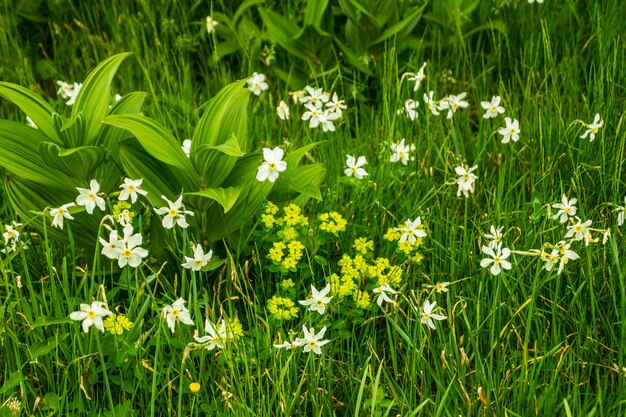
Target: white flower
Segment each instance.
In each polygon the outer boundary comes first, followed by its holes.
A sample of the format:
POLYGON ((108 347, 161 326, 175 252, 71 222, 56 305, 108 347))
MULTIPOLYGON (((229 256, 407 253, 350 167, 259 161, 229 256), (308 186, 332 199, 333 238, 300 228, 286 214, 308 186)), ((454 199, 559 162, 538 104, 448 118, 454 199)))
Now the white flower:
POLYGON ((347 167, 344 171, 345 175, 350 176, 354 175, 356 179, 360 180, 369 174, 362 167, 367 164, 365 156, 359 156, 357 160, 353 155, 347 155, 346 165, 347 167))
POLYGON ((188 228, 188 223, 186 222, 185 215, 193 216, 195 213, 181 209, 182 205, 182 195, 174 202, 171 201, 163 195, 161 197, 168 203, 169 207, 163 207, 156 209, 154 209, 156 213, 160 215, 165 215, 162 222, 163 228, 170 229, 174 227, 174 222, 182 228, 188 228))
POLYGON ((405 225, 399 228, 393 228, 396 230, 402 232, 402 234, 399 240, 400 243, 404 242, 408 240, 411 244, 415 243, 417 237, 421 238, 427 236, 427 234, 424 230, 424 226, 421 222, 421 217, 418 216, 415 220, 411 221, 410 219, 405 220, 405 225))
POLYGON ((568 225, 567 228, 568 230, 564 238, 569 238, 573 237, 577 241, 585 239, 589 231, 589 227, 592 223, 592 220, 588 220, 583 223, 580 218, 576 217, 576 224, 568 225))
POLYGON ((254 72, 252 76, 247 81, 248 87, 251 92, 258 96, 264 91, 268 89, 268 85, 265 81, 265 75, 254 72))
POLYGON ((283 101, 281 101, 278 106, 276 110, 278 116, 281 120, 285 120, 289 119, 290 111, 288 105, 283 101))
POLYGON ((437 303, 436 301, 431 304, 428 300, 423 303, 421 322, 429 327, 433 330, 437 329, 432 319, 441 321, 446 319, 446 316, 438 314, 432 312, 435 307, 437 303))
POLYGON ((388 303, 392 303, 393 301, 387 294, 387 293, 392 294, 396 294, 397 292, 388 284, 384 284, 380 286, 373 289, 374 294, 378 294, 377 303, 380 306, 382 306, 382 302, 384 301, 388 303))
POLYGON ((119 94, 115 94, 114 99, 116 102, 122 99, 123 96, 119 94))
POLYGON ((515 142, 519 140, 519 135, 520 131, 519 127, 519 123, 516 119, 512 120, 508 116, 505 119, 506 126, 499 129, 498 133, 503 136, 502 143, 508 143, 510 139, 515 142))
POLYGON ((309 352, 311 351, 318 355, 321 354, 321 346, 322 346, 330 342, 330 340, 321 340, 323 337, 327 329, 325 325, 322 329, 318 334, 314 334, 314 328, 307 329, 305 325, 302 326, 304 334, 304 338, 299 338, 293 343, 299 346, 303 346, 303 352, 309 352))
POLYGON ((124 183, 117 188, 123 188, 119 195, 119 200, 124 201, 130 197, 131 203, 135 203, 137 199, 137 193, 145 197, 148 193, 140 188, 143 180, 144 179, 132 180, 129 178, 124 178, 124 183))
POLYGON ((304 95, 304 91, 302 90, 298 90, 289 93, 292 97, 294 104, 297 104, 298 102, 302 102, 302 100, 305 96, 304 95))
POLYGON ((274 348, 281 349, 290 350, 294 348, 299 346, 296 341, 286 341, 280 344, 273 344, 274 348))
POLYGON ((339 100, 337 93, 335 92, 332 97, 331 101, 330 101, 326 103, 326 107, 332 111, 339 116, 342 116, 342 112, 346 109, 346 106, 344 100, 339 100))
POLYGON ((69 106, 74 104, 78 94, 82 88, 82 84, 76 83, 69 84, 59 80, 57 83, 59 86, 57 93, 61 98, 65 99, 69 99, 65 104, 69 106))
POLYGON ((409 81, 414 81, 415 83, 413 90, 414 92, 418 90, 422 81, 426 78, 424 72, 425 68, 427 64, 425 61, 422 66, 418 71, 417 73, 407 73, 404 75, 410 75, 408 78, 409 81))
POLYGON ((109 247, 116 243, 120 245, 119 250, 112 248, 111 250, 111 254, 118 253, 118 264, 121 269, 128 264, 130 266, 134 268, 140 265, 144 257, 148 256, 148 251, 145 249, 138 246, 142 244, 142 238, 141 233, 133 234, 133 227, 129 225, 123 229, 124 234, 124 238, 116 242, 112 241, 108 242, 109 247))
POLYGON ((19 232, 14 229, 22 225, 19 223, 15 223, 15 222, 11 225, 5 225, 5 232, 3 233, 4 241, 5 239, 5 244, 8 245, 11 240, 14 240, 14 243, 17 243, 19 240, 19 232))
POLYGON ((283 161, 284 151, 279 147, 275 147, 274 149, 264 148, 263 150, 264 162, 259 166, 256 178, 260 182, 267 180, 273 182, 279 177, 279 172, 285 171, 287 167, 287 163, 283 161))
POLYGON ((211 260, 212 256, 212 249, 206 254, 204 254, 201 244, 197 244, 194 253, 194 258, 185 256, 185 260, 186 262, 181 265, 185 268, 190 269, 194 271, 199 271, 203 267, 211 260))
POLYGON ((335 127, 333 121, 340 118, 339 114, 329 109, 325 109, 322 113, 318 115, 317 120, 318 118, 319 125, 321 125, 324 132, 331 131, 335 131, 335 127))
POLYGON ((535 2, 539 4, 541 4, 545 1, 543 0, 528 0, 528 3, 531 4, 535 3, 535 2))
POLYGON ((500 106, 501 98, 500 96, 492 96, 491 102, 483 101, 481 103, 481 107, 486 111, 482 118, 486 119, 491 118, 496 118, 499 114, 503 114, 505 111, 504 107, 500 106))
POLYGON ((180 298, 171 305, 165 306, 162 311, 162 315, 165 319, 172 333, 176 332, 175 331, 175 325, 178 320, 184 324, 191 325, 194 324, 190 317, 189 312, 184 305, 186 301, 180 298))
POLYGON ((307 111, 303 113, 301 119, 305 121, 309 120, 309 128, 317 128, 320 123, 320 118, 323 118, 324 112, 321 107, 317 107, 311 103, 307 103, 305 106, 307 111))
POLYGON ((553 204, 552 207, 558 209, 557 214, 553 216, 553 220, 560 219, 560 223, 566 223, 570 217, 574 217, 576 215, 577 209, 574 205, 578 202, 576 198, 569 200, 564 194, 562 197, 562 203, 553 204))
POLYGON ((439 105, 440 109, 448 109, 447 119, 451 119, 456 111, 462 108, 468 108, 468 102, 463 100, 466 96, 468 94, 464 92, 458 95, 450 95, 444 100, 439 105))
POLYGON ((321 109, 324 103, 328 102, 329 98, 328 96, 321 88, 315 89, 309 86, 305 86, 305 90, 310 95, 306 96, 304 95, 300 98, 300 102, 304 104, 310 104, 316 108, 321 109))
POLYGON ((400 142, 391 144, 391 150, 393 153, 390 158, 390 161, 393 162, 401 161, 403 165, 407 165, 409 160, 414 160, 414 158, 410 156, 410 152, 415 150, 415 144, 407 145, 404 144, 405 139, 403 137, 400 142))
POLYGON ((88 214, 92 214, 95 207, 97 206, 100 210, 104 211, 106 207, 105 204, 105 200, 97 195, 100 187, 98 183, 94 178, 90 182, 90 188, 88 189, 76 187, 79 192, 80 193, 76 199, 76 204, 80 206, 84 206, 88 214))
POLYGON ((82 321, 83 332, 88 332, 90 327, 93 325, 100 331, 104 332, 103 322, 102 318, 112 314, 112 312, 106 309, 104 302, 95 301, 90 304, 80 304, 80 311, 73 312, 69 315, 71 320, 82 321))
POLYGON ((190 139, 184 139, 181 147, 183 151, 188 158, 190 157, 190 154, 192 142, 190 139))
POLYGON ((469 193, 474 193, 474 185, 475 181, 478 177, 472 172, 477 169, 477 165, 472 166, 474 167, 469 168, 469 166, 459 166, 455 167, 455 171, 458 176, 456 183, 458 185, 457 196, 461 195, 462 192, 466 199, 469 195, 469 193))
POLYGON ((324 314, 326 306, 330 301, 333 297, 332 296, 328 297, 328 295, 331 289, 331 285, 327 284, 325 288, 319 291, 312 285, 311 286, 312 294, 311 298, 304 300, 299 300, 299 303, 304 306, 309 306, 309 311, 317 311, 320 315, 324 314))
POLYGON ((487 246, 494 247, 501 243, 502 241, 502 231, 503 227, 500 227, 496 228, 493 224, 490 228, 490 233, 484 235, 485 238, 489 240, 489 241, 487 246))
POLYGON ((587 125, 587 129, 584 134, 579 137, 584 138, 582 139, 587 138, 588 135, 591 142, 595 139, 595 136, 603 125, 603 120, 601 120, 601 116, 598 114, 596 114, 593 123, 587 125))
POLYGON ((26 116, 26 121, 29 126, 33 128, 37 129, 37 126, 32 119, 28 116, 26 116))
POLYGON ((561 273, 567 263, 571 260, 575 260, 579 259, 579 255, 570 249, 571 244, 564 241, 557 242, 557 249, 553 250, 553 255, 555 250, 560 256, 561 254, 559 266, 557 273, 557 275, 561 273))
POLYGON ((104 255, 110 259, 118 259, 122 252, 122 247, 124 246, 124 242, 118 239, 118 233, 116 229, 110 232, 109 241, 104 240, 104 238, 100 237, 99 240, 102 246, 101 254, 104 255))
POLYGON ((410 120, 413 121, 418 117, 418 114, 416 110, 419 106, 419 102, 411 99, 409 99, 405 101, 404 106, 405 112, 410 120))
POLYGON ((481 260, 480 265, 481 267, 485 268, 491 265, 490 272, 495 276, 501 272, 501 268, 503 269, 510 270, 512 267, 511 263, 506 260, 511 254, 510 249, 507 248, 501 249, 502 244, 498 244, 496 247, 483 246, 481 251, 492 258, 485 258, 481 260))
POLYGON ((549 255, 546 251, 541 253, 541 258, 544 263, 543 268, 548 271, 551 271, 556 264, 559 263, 560 258, 559 256, 559 252, 557 249, 553 249, 549 255))
POLYGON ((75 219, 70 214, 68 208, 75 206, 75 203, 68 203, 56 208, 50 210, 50 215, 53 217, 52 224, 53 227, 57 227, 63 230, 63 218, 70 219, 70 220, 75 219))
MULTIPOLYGON (((210 351, 216 348, 221 349, 224 347, 223 342, 228 340, 230 336, 226 329, 226 324, 224 320, 221 321, 220 328, 216 329, 214 325, 207 319, 205 319, 205 331, 208 335, 200 337, 194 335, 194 339, 199 343, 209 343, 204 347, 210 351)), ((188 324, 194 324, 192 323, 185 323, 188 324)))
POLYGON ((423 97, 425 104, 432 114, 437 116, 440 115, 439 110, 441 109, 439 105, 435 100, 434 97, 434 91, 430 91, 427 96, 425 92, 423 97))
POLYGON ((207 16, 206 19, 206 28, 208 33, 210 34, 214 32, 217 25, 219 25, 219 22, 215 21, 211 16, 207 16))

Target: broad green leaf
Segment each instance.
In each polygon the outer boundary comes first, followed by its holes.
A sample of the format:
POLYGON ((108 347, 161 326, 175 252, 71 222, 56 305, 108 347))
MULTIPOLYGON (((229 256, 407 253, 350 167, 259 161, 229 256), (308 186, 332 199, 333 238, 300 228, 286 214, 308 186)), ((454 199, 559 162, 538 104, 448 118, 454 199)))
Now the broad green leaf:
POLYGON ((52 115, 55 111, 46 101, 28 89, 12 83, 4 82, 0 82, 0 96, 5 98, 16 105, 27 115, 33 120, 39 130, 57 144, 62 145, 53 124, 52 115))
POLYGON ((45 164, 40 155, 39 150, 39 144, 49 139, 37 130, 17 122, 5 120, 0 120, 0 166, 4 168, 11 173, 24 179, 47 185, 56 185, 60 182, 66 182, 70 180, 64 175, 53 171, 45 164))
POLYGON ((322 198, 319 186, 325 175, 325 168, 320 164, 313 164, 309 165, 292 167, 290 172, 286 172, 281 175, 276 182, 269 196, 270 201, 280 201, 293 200, 298 204, 305 204, 309 198, 314 198, 318 200, 322 198))
POLYGON ((408 16, 401 21, 397 23, 391 27, 385 30, 379 37, 374 40, 372 44, 377 44, 385 41, 404 29, 409 26, 415 26, 415 25, 419 19, 420 14, 422 13, 427 4, 428 3, 423 3, 425 4, 415 10, 408 16))
POLYGON ((57 317, 45 316, 40 316, 33 322, 33 327, 39 327, 52 325, 56 325, 76 323, 77 322, 73 320, 68 318, 57 317))
POLYGON ((244 0, 239 6, 235 12, 233 16, 232 23, 236 24, 240 17, 250 8, 255 5, 265 3, 265 0, 244 0))
POLYGON ((321 28, 325 12, 328 6, 328 0, 319 0, 306 3, 306 10, 304 16, 304 27, 294 37, 296 40, 304 36, 307 27, 312 27, 316 30, 315 36, 320 36, 328 37, 331 34, 321 28))
MULTIPOLYGON (((133 92, 124 96, 118 101, 114 103, 110 110, 109 114, 113 115, 128 114, 139 114, 139 113, 148 94, 144 92, 133 92)), ((131 134, 123 129, 108 125, 104 125, 100 131, 95 142, 96 145, 103 146, 109 150, 113 155, 116 151, 118 142, 131 136, 131 134)))
POLYGON ((238 141, 238 148, 244 153, 247 149, 249 141, 247 134, 247 109, 250 96, 250 91, 243 87, 246 80, 241 80, 225 87, 214 97, 207 103, 207 108, 198 123, 192 137, 191 154, 196 149, 203 145, 217 146, 227 143, 234 136, 238 141))
POLYGON ((105 118, 103 122, 106 124, 125 129, 131 132, 137 139, 148 153, 155 158, 167 164, 178 168, 184 171, 189 175, 194 171, 189 160, 183 151, 180 144, 161 124, 150 118, 138 115, 130 114, 123 115, 112 115, 105 118))
POLYGON ((199 192, 189 193, 185 193, 184 196, 188 196, 188 195, 201 197, 210 199, 215 201, 223 207, 224 213, 227 213, 233 206, 239 197, 241 192, 242 187, 230 187, 228 188, 213 188, 204 190, 199 192))
POLYGON ((109 109, 111 94, 111 83, 114 75, 121 62, 132 53, 121 53, 108 58, 99 64, 88 76, 84 82, 81 90, 72 109, 73 116, 79 113, 83 113, 86 124, 86 136, 82 144, 88 144, 93 143, 102 124, 102 120, 107 114, 109 109))
POLYGON ((15 387, 19 386, 24 380, 24 378, 20 371, 12 372, 8 378, 5 374, 4 378, 4 382, 0 390, 0 395, 3 395, 8 392, 12 391, 15 387))
POLYGON ((106 149, 94 146, 85 146, 67 149, 62 149, 56 144, 49 142, 41 142, 39 145, 39 150, 42 160, 49 166, 70 176, 75 178, 86 185, 91 178, 93 171, 106 159, 106 149))
POLYGON ((277 43, 287 51, 291 55, 306 60, 307 58, 302 43, 293 38, 297 36, 301 29, 295 24, 293 22, 274 11, 267 9, 259 8, 259 12, 271 39, 277 43))
POLYGON ((234 135, 228 141, 218 146, 202 145, 191 154, 191 158, 202 181, 203 186, 211 188, 220 186, 224 180, 228 177, 238 158, 244 155, 234 135))

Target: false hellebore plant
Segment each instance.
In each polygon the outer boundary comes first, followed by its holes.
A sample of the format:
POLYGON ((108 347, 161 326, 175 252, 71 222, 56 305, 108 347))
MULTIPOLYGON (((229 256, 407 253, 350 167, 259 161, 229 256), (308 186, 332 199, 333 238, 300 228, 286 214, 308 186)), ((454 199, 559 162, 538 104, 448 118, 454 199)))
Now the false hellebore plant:
MULTIPOLYGON (((317 144, 286 152, 285 162, 289 168, 274 182, 259 182, 256 177, 262 157, 261 152, 250 152, 252 138, 247 133, 249 90, 244 88, 245 80, 229 84, 210 100, 193 133, 188 157, 181 147, 181 142, 157 121, 139 114, 147 93, 133 91, 117 101, 112 100, 111 83, 119 64, 131 54, 125 53, 110 57, 98 65, 87 77, 68 116, 61 115, 43 99, 28 89, 11 83, 0 82, 0 96, 18 106, 35 125, 0 119, 0 164, 5 170, 7 192, 10 203, 23 221, 45 213, 46 224, 51 224, 50 210, 76 200, 77 189, 86 190, 95 178, 99 186, 98 195, 110 201, 118 195, 120 184, 125 178, 139 180, 146 200, 155 208, 163 206, 164 198, 173 201, 182 196, 186 209, 196 214, 187 218, 190 232, 199 240, 215 241, 235 236, 258 210, 265 199, 303 202, 309 198, 320 198, 319 187, 325 168, 319 164, 298 166, 302 156, 317 144)), ((83 247, 94 247, 104 212, 89 207, 77 205, 69 207, 72 236, 76 245, 83 247)), ((158 256, 164 253, 166 234, 161 219, 153 213, 149 228, 151 235, 152 252, 158 256)), ((47 234, 56 239, 67 240, 67 231, 47 226, 47 234)), ((33 225, 43 227, 42 222, 36 220, 33 225)))

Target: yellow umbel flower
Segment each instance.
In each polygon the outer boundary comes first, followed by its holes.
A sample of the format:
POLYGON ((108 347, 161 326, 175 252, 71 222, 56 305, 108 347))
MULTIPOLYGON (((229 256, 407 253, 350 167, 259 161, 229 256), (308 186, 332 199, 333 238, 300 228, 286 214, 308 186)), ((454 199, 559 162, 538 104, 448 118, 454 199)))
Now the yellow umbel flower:
POLYGON ((131 329, 133 324, 130 320, 123 315, 111 314, 103 321, 104 328, 112 334, 116 335, 120 335, 127 331, 131 329))
POLYGON ((240 337, 244 335, 244 333, 242 325, 238 318, 239 317, 235 317, 231 319, 225 319, 226 327, 227 331, 235 338, 234 336, 238 336, 240 337))
POLYGON ((280 286, 284 289, 294 288, 295 286, 295 284, 293 280, 291 279, 286 279, 281 281, 280 286))
POLYGON ((279 320, 289 320, 296 317, 298 312, 298 308, 296 307, 294 302, 290 299, 282 297, 277 296, 273 296, 267 303, 267 308, 271 315, 275 318, 279 320))
POLYGON ((320 230, 325 231, 332 233, 336 235, 340 232, 345 230, 345 226, 347 225, 347 221, 337 212, 332 212, 328 213, 324 213, 319 216, 319 218, 322 222, 320 225, 320 230))
POLYGON ((289 226, 283 230, 283 239, 286 241, 292 241, 296 239, 299 235, 298 231, 293 227, 289 226))
POLYGON ((390 241, 394 241, 399 240, 402 234, 399 231, 394 228, 388 228, 388 229, 384 236, 383 237, 384 239, 390 241))
POLYGON ((276 205, 271 202, 268 201, 266 204, 265 209, 265 213, 267 214, 274 215, 278 213, 279 209, 276 205))
POLYGON ((291 257, 288 257, 284 259, 282 263, 282 267, 288 270, 295 270, 297 266, 297 261, 295 258, 291 257))
POLYGON ((355 240, 353 246, 356 250, 357 251, 364 255, 368 253, 369 251, 373 251, 373 241, 362 237, 360 237, 355 240))
POLYGON ((371 303, 371 299, 369 294, 370 293, 358 290, 354 292, 353 296, 354 300, 356 303, 357 307, 364 309, 368 307, 371 303))
POLYGON ((271 229, 274 225, 276 222, 276 220, 272 214, 262 214, 261 217, 261 221, 265 226, 266 228, 271 229))
POLYGON ((295 226, 300 224, 303 226, 308 226, 308 219, 302 215, 301 209, 296 205, 292 203, 288 206, 284 207, 283 211, 285 213, 284 217, 284 221, 287 225, 291 226, 295 226))
POLYGON ((276 262, 281 262, 283 258, 284 254, 284 249, 286 249, 286 247, 285 243, 281 242, 275 242, 274 241, 273 246, 270 250, 269 249, 268 258, 276 262))

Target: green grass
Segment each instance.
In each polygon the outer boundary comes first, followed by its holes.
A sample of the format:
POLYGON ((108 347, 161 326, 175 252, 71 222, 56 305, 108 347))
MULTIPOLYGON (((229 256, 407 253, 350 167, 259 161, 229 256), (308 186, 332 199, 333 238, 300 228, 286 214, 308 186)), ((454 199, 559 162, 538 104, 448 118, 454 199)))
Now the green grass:
MULTIPOLYGON (((323 69, 312 66, 310 83, 339 93, 349 107, 334 134, 313 130, 299 120, 295 105, 289 122, 278 121, 274 110, 280 100, 291 100, 284 84, 249 51, 211 65, 212 46, 203 24, 212 7, 202 2, 76 2, 58 1, 39 7, 45 22, 26 21, 14 12, 21 2, 9 1, 0 7, 0 78, 38 90, 62 112, 65 106, 56 96, 55 80, 78 81, 101 59, 126 50, 136 54, 122 65, 114 81, 115 92, 146 91, 151 95, 144 112, 163 123, 181 140, 187 138, 200 117, 199 107, 228 83, 257 71, 268 74, 270 90, 251 100, 250 133, 257 148, 306 144, 324 140, 309 156, 327 166, 321 201, 311 201, 303 210, 310 216, 336 210, 349 221, 345 232, 321 240, 318 253, 328 264, 311 257, 305 267, 285 277, 294 279, 297 300, 308 297, 310 284, 322 289, 343 253, 353 255, 352 242, 362 236, 374 240, 377 256, 392 256, 393 246, 382 238, 387 229, 420 215, 428 230, 421 263, 400 262, 404 272, 396 306, 372 307, 356 318, 339 306, 320 317, 301 308, 296 320, 276 324, 265 307, 283 277, 271 270, 266 254, 272 235, 241 242, 222 269, 194 274, 164 260, 147 261, 138 269, 120 271, 104 257, 47 239, 45 235, 27 235, 29 249, 0 256, 0 405, 13 396, 22 400, 22 415, 151 415, 479 416, 626 416, 626 287, 623 238, 614 210, 626 193, 622 177, 626 138, 622 124, 626 81, 624 66, 626 5, 619 1, 585 2, 548 0, 542 5, 491 3, 508 31, 486 30, 458 39, 452 30, 425 19, 417 26, 425 41, 410 54, 409 69, 415 72, 425 60, 427 78, 414 99, 421 101, 422 92, 434 89, 436 97, 467 91, 470 106, 448 120, 430 115, 421 103, 415 123, 395 113, 413 93, 408 83, 400 83, 402 66, 391 42, 376 63, 379 80, 367 79, 346 65, 323 69), (482 236, 492 224, 504 226, 506 246, 522 252, 561 240, 566 228, 547 216, 549 204, 559 202, 562 194, 577 198, 580 218, 594 220, 594 227, 612 229, 607 245, 575 243, 572 247, 580 256, 560 274, 545 271, 537 257, 512 255, 513 269, 495 277, 480 267, 482 236), (205 318, 238 317, 246 334, 220 351, 186 350, 195 329, 181 325, 173 335, 160 317, 162 306, 183 297, 202 336, 205 318), (118 307, 135 325, 120 337, 82 329, 67 317, 83 303, 102 298, 104 288, 110 308, 118 307), (291 329, 298 331, 303 325, 329 328, 322 356, 271 347, 291 329), (496 130, 504 125, 503 118, 483 120, 480 102, 500 94, 508 116, 520 120, 520 142, 502 145, 496 130), (476 190, 470 198, 456 197, 454 166, 478 164, 476 190), (412 306, 435 299, 449 318, 429 332, 412 306), (369 177, 358 183, 344 180, 345 154, 367 156, 369 177), (389 144, 402 138, 417 146, 408 168, 389 163, 389 144), (595 142, 579 139, 585 128, 575 120, 590 123, 598 112, 605 122, 595 142), (425 285, 450 281, 448 293, 434 294, 425 285), (200 393, 189 393, 189 382, 200 382, 200 393), (441 81, 447 70, 456 81, 441 81)), ((23 121, 20 111, 4 100, 0 102, 0 117, 23 121)), ((4 225, 15 218, 2 190, 0 216, 4 225)), ((233 14, 231 2, 213 2, 213 10, 233 14)), ((176 242, 181 264, 185 242, 176 242)), ((250 224, 262 236, 262 225, 256 220, 250 224)), ((246 13, 259 20, 254 7, 246 13)))

